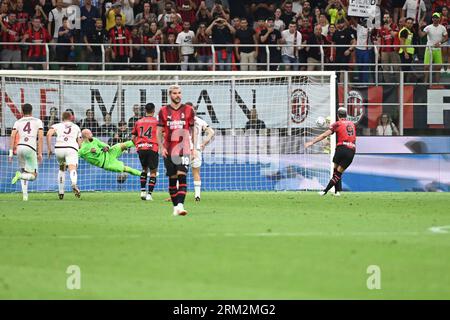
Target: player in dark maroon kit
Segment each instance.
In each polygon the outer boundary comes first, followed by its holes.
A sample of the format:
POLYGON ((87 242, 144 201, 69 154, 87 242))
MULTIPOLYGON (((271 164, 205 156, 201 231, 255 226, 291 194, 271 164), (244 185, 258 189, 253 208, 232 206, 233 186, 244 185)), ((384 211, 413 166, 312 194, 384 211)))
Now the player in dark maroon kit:
POLYGON ((324 196, 334 185, 335 187, 335 195, 339 196, 342 189, 342 185, 341 181, 343 173, 352 162, 355 154, 356 146, 356 131, 355 124, 351 121, 347 120, 347 113, 346 109, 342 107, 338 109, 337 115, 339 120, 332 124, 329 129, 317 137, 305 144, 305 149, 322 140, 334 133, 337 135, 337 141, 335 153, 333 158, 334 168, 333 176, 324 190, 319 193, 324 196))
MULTIPOLYGON (((181 88, 177 85, 173 85, 169 87, 170 104, 162 107, 159 113, 158 137, 161 148, 167 175, 169 178, 169 192, 174 206, 173 215, 186 215, 187 211, 184 208, 184 202, 187 191, 187 174, 191 158, 191 144, 190 140, 192 139, 192 145, 196 145, 196 139, 193 133, 195 112, 192 106, 181 104, 181 88)), ((192 156, 195 157, 195 149, 192 149, 192 156)))
POLYGON ((142 168, 140 179, 141 187, 141 199, 149 201, 153 200, 152 197, 152 193, 156 184, 159 156, 158 152, 159 150, 157 130, 158 124, 158 120, 154 117, 155 107, 153 103, 148 103, 145 107, 146 115, 137 121, 134 126, 132 132, 132 139, 136 147, 138 153, 142 168), (146 190, 147 176, 149 170, 150 172, 150 177, 148 187, 148 194, 146 190))

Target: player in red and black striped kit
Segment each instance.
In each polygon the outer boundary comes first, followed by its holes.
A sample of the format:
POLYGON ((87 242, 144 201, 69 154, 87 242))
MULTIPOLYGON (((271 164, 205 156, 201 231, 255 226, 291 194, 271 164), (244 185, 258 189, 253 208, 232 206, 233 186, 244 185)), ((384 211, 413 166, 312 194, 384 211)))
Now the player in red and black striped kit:
POLYGON ((339 108, 337 113, 338 119, 335 123, 331 124, 330 128, 319 136, 305 144, 305 149, 322 140, 334 133, 337 135, 337 141, 335 153, 333 158, 334 168, 333 176, 324 190, 319 193, 324 196, 334 185, 335 189, 335 195, 339 196, 342 189, 342 183, 341 181, 343 172, 345 171, 352 162, 355 154, 356 146, 356 129, 355 124, 351 121, 347 120, 347 113, 346 108, 339 108))
MULTIPOLYGON (((159 113, 158 137, 161 148, 167 175, 169 178, 169 191, 174 207, 173 215, 186 215, 187 212, 184 208, 184 202, 187 191, 187 177, 186 177, 191 159, 191 139, 192 145, 196 145, 196 138, 193 133, 195 112, 192 106, 181 104, 181 88, 177 85, 173 85, 169 87, 170 104, 162 107, 159 113)), ((196 149, 192 149, 192 156, 195 157, 196 149)))
POLYGON ((137 121, 134 126, 132 132, 132 139, 136 147, 138 153, 142 168, 140 179, 141 189, 141 200, 152 200, 152 193, 156 184, 157 174, 159 159, 159 153, 158 155, 159 148, 157 134, 158 120, 154 117, 155 107, 154 103, 148 103, 145 107, 146 115, 137 121), (147 176, 149 170, 150 172, 150 177, 148 187, 148 194, 146 190, 147 176))

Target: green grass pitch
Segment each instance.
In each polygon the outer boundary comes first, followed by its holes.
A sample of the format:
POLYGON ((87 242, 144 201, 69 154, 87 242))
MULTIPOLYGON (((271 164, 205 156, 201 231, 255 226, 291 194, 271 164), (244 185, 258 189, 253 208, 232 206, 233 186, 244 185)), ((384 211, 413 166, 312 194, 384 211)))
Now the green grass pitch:
POLYGON ((63 201, 57 200, 57 194, 31 194, 28 202, 21 202, 21 194, 0 194, 0 299, 304 299, 450 299, 450 228, 439 228, 433 233, 429 228, 450 225, 450 195, 441 193, 346 193, 340 198, 320 197, 315 193, 298 192, 254 193, 217 192, 203 193, 201 204, 194 203, 192 193, 188 194, 186 206, 190 214, 184 217, 172 217, 172 205, 164 201, 168 193, 155 193, 153 202, 140 201, 138 193, 83 193, 81 201, 68 193, 63 201), (81 269, 81 290, 67 290, 67 267, 75 264, 81 269), (367 285, 369 265, 378 265, 381 272, 381 290, 368 290, 367 285))

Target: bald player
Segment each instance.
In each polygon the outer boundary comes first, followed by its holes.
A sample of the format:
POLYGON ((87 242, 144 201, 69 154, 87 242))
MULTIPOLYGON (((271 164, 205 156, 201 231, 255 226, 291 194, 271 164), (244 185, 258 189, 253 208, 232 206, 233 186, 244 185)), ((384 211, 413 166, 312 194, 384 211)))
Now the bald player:
POLYGON ((125 166, 122 161, 117 160, 125 150, 134 146, 133 141, 127 141, 123 143, 118 143, 111 147, 98 139, 93 137, 91 130, 85 128, 82 132, 82 141, 80 149, 78 152, 79 156, 91 164, 104 170, 121 173, 126 172, 136 176, 141 176, 141 171, 125 166))

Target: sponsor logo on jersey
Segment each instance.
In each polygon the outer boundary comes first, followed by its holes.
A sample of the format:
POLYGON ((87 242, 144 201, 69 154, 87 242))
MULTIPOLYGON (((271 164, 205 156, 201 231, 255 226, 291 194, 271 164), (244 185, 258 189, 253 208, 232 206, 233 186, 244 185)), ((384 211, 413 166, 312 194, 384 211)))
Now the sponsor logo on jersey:
POLYGON ((304 90, 300 89, 297 89, 292 92, 291 97, 291 118, 293 122, 298 124, 303 122, 307 117, 309 113, 310 106, 308 97, 304 90))

